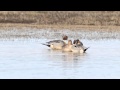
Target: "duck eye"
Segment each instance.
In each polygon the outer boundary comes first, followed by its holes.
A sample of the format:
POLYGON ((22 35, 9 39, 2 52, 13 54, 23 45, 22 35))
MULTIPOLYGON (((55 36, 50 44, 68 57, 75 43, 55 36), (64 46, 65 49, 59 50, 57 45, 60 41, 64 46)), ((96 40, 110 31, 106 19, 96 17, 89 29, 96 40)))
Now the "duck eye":
POLYGON ((75 47, 76 47, 76 46, 75 45, 75 47))

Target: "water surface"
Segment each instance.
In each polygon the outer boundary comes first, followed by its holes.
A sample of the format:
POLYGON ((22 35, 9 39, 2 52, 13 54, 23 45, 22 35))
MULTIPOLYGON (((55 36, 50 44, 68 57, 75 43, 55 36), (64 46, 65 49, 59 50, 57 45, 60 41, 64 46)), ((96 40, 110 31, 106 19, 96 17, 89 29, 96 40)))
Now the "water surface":
POLYGON ((87 79, 106 78, 120 78, 120 41, 116 39, 100 40, 93 40, 81 39, 85 46, 91 46, 85 54, 77 54, 70 52, 63 52, 59 50, 52 50, 47 47, 40 44, 50 40, 53 40, 51 39, 21 39, 15 40, 0 40, 0 78, 19 78, 17 79, 23 78, 27 79, 28 78, 36 79, 34 78, 42 79, 40 78, 49 79, 57 79, 61 78, 66 79, 87 79))

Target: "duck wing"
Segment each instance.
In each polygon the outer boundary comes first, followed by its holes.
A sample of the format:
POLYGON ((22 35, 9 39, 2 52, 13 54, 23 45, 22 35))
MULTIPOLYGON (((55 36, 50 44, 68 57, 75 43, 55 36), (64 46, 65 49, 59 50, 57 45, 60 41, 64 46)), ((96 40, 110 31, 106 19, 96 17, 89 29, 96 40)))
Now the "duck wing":
POLYGON ((59 43, 64 41, 61 40, 52 40, 54 41, 45 42, 49 44, 54 43, 59 43))

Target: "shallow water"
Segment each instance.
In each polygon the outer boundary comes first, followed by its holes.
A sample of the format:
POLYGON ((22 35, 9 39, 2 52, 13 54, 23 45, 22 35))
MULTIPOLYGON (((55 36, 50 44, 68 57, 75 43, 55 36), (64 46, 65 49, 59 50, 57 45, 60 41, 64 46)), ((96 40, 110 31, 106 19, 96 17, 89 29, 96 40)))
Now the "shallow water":
POLYGON ((48 29, 43 29, 29 28, 15 29, 17 28, 9 29, 9 28, 6 30, 1 30, 0 28, 0 40, 6 39, 10 39, 14 40, 14 39, 18 38, 22 39, 21 38, 25 39, 23 38, 30 39, 45 39, 43 38, 50 39, 61 39, 62 35, 64 34, 69 36, 69 38, 70 38, 79 39, 77 38, 82 39, 92 40, 95 39, 93 40, 108 39, 120 39, 120 30, 106 30, 102 29, 98 30, 85 30, 81 29, 75 30, 64 29, 58 30, 54 30, 50 28, 48 29))
POLYGON ((63 52, 59 50, 52 50, 47 47, 40 44, 50 40, 53 40, 51 39, 28 39, 20 40, 15 39, 17 40, 0 40, 0 78, 19 78, 17 79, 24 78, 28 78, 32 79, 36 78, 53 79, 57 79, 61 78, 66 79, 79 79, 77 78, 84 79, 105 78, 120 78, 120 41, 116 39, 100 40, 89 40, 83 39, 81 40, 85 46, 90 46, 90 47, 85 54, 77 54, 70 52, 63 52))

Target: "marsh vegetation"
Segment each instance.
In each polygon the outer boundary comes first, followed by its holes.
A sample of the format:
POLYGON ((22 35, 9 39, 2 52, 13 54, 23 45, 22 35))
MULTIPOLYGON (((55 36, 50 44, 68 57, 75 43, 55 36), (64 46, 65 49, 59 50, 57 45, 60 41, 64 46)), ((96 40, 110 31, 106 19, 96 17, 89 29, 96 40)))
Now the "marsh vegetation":
POLYGON ((118 11, 0 11, 0 23, 26 23, 31 24, 29 23, 33 24, 48 25, 77 25, 95 25, 108 26, 110 25, 115 26, 119 26, 120 24, 120 12, 118 11))

